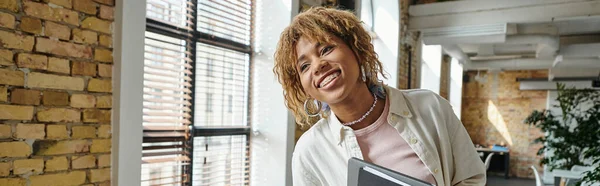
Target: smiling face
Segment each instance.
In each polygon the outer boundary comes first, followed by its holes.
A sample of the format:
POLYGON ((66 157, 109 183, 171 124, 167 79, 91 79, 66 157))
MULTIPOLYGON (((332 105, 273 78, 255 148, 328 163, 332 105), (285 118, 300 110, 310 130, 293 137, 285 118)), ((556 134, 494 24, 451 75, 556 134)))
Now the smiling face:
POLYGON ((330 43, 320 43, 315 41, 311 41, 305 37, 301 37, 298 41, 296 47, 296 51, 298 58, 296 68, 303 88, 306 93, 317 100, 322 101, 331 105, 343 101, 352 91, 365 84, 360 79, 360 71, 358 62, 356 56, 350 47, 341 39, 335 36, 330 36, 330 43))

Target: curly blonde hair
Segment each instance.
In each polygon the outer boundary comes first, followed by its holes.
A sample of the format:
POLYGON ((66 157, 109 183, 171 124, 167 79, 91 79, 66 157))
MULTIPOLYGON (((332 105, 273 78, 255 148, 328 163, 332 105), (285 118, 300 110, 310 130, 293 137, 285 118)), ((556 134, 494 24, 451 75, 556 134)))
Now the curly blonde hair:
MULTIPOLYGON (((297 61, 296 44, 301 37, 305 37, 312 41, 318 41, 322 43, 332 43, 331 35, 336 36, 343 40, 352 50, 357 58, 359 65, 363 67, 365 71, 368 86, 382 84, 378 79, 377 74, 381 74, 383 78, 387 78, 383 71, 382 63, 378 59, 378 57, 371 42, 371 37, 363 27, 360 21, 352 12, 327 8, 318 7, 312 8, 296 16, 292 22, 281 34, 274 57, 275 59, 275 65, 273 70, 284 90, 283 94, 285 99, 285 104, 293 113, 298 124, 303 128, 309 128, 317 122, 320 118, 308 116, 304 109, 304 101, 309 98, 302 87, 298 72, 295 66, 297 61)), ((309 110, 315 111, 315 108, 309 108, 309 110)))

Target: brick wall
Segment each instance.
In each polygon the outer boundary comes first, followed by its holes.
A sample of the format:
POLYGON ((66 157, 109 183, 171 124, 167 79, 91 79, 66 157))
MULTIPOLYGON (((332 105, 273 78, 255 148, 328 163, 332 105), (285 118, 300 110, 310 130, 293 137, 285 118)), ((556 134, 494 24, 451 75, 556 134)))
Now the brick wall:
POLYGON ((442 58, 441 66, 440 79, 440 96, 448 100, 449 98, 450 77, 450 71, 451 57, 447 55, 443 55, 442 58))
MULTIPOLYGON (((510 170, 510 176, 533 178, 533 172, 528 168, 532 165, 538 166, 540 158, 536 154, 541 145, 537 144, 532 144, 533 140, 544 134, 538 129, 527 125, 523 123, 524 119, 534 110, 546 109, 547 91, 523 91, 519 90, 519 84, 515 78, 524 78, 547 77, 547 71, 510 71, 490 73, 486 72, 480 72, 481 80, 479 82, 474 80, 477 72, 470 71, 466 73, 469 77, 469 82, 463 83, 462 121, 474 143, 485 145, 502 144, 508 145, 511 151, 510 170)), ((537 170, 542 170, 539 166, 537 170)))
POLYGON ((398 75, 397 74, 398 82, 398 87, 396 88, 405 89, 409 88, 412 89, 419 88, 419 78, 418 71, 419 73, 420 62, 417 50, 420 46, 419 39, 419 32, 412 31, 408 31, 409 16, 408 12, 410 1, 408 0, 400 0, 400 36, 399 40, 400 50, 399 56, 398 75))
POLYGON ((0 0, 0 185, 60 186, 75 185, 110 185, 111 119, 112 33, 114 0, 0 0))

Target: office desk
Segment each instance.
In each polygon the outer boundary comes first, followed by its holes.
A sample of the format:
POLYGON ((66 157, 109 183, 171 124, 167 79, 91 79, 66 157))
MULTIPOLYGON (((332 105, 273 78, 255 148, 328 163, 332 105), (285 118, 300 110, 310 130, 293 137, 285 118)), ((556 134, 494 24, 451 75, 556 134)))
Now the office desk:
POLYGON ((490 170, 497 170, 501 168, 503 168, 504 169, 505 179, 509 179, 510 161, 510 154, 508 150, 507 151, 497 150, 493 150, 490 148, 476 148, 477 152, 483 153, 485 155, 482 157, 482 161, 486 161, 485 160, 490 153, 494 153, 494 155, 490 163, 490 170), (499 164, 497 163, 493 163, 500 159, 504 160, 502 161, 504 162, 499 164))

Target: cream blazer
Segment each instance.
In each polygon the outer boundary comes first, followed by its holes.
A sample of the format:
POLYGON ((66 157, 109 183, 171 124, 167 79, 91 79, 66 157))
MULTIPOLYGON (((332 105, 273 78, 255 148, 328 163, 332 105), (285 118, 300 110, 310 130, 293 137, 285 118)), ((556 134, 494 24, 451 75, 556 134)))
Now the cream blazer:
MULTIPOLYGON (((448 101, 428 90, 400 90, 386 86, 387 99, 390 99, 388 122, 398 131, 400 135, 411 147, 433 175, 438 186, 450 186, 459 185, 463 186, 480 185, 486 185, 486 173, 484 165, 476 151, 472 142, 466 130, 460 121, 455 115, 448 101)), ((352 129, 342 125, 333 112, 327 118, 323 118, 302 135, 296 145, 292 159, 292 168, 293 182, 295 186, 321 185, 326 186, 347 186, 347 174, 348 160, 352 157, 363 159, 361 151, 352 129)))

